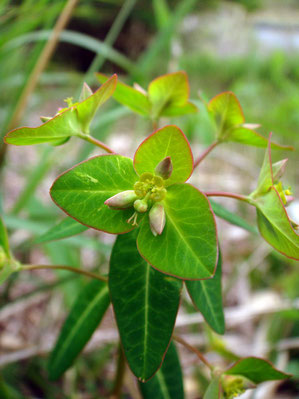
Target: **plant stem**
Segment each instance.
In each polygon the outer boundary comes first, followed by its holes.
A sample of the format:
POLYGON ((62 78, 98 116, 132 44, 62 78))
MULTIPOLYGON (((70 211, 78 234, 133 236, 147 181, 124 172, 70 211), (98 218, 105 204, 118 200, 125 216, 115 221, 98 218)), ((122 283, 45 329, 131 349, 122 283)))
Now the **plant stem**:
POLYGON ((92 144, 103 149, 107 152, 111 154, 112 154, 115 152, 106 145, 102 142, 95 138, 89 135, 87 135, 83 134, 79 136, 79 137, 86 141, 87 141, 92 144))
POLYGON ((85 276, 96 279, 102 281, 106 282, 109 280, 105 277, 97 274, 84 270, 69 266, 59 265, 22 265, 21 270, 32 270, 45 269, 60 270, 64 270, 79 274, 85 275, 85 276))
POLYGON ((51 36, 44 48, 33 70, 32 71, 26 86, 22 93, 17 105, 14 113, 10 122, 8 130, 12 129, 17 125, 23 114, 26 108, 27 103, 31 94, 34 90, 38 82, 39 78, 41 74, 45 68, 53 53, 58 42, 60 34, 67 24, 78 1, 79 0, 68 0, 61 14, 56 23, 51 36))
POLYGON ((118 353, 117 366, 116 375, 114 383, 113 391, 112 392, 111 399, 119 399, 121 396, 122 387, 125 373, 125 359, 124 355, 123 350, 120 343, 119 344, 118 353))
POLYGON ((206 196, 211 197, 227 197, 243 201, 252 205, 253 205, 253 203, 251 199, 246 196, 239 194, 232 193, 228 192, 214 191, 204 192, 206 196))
POLYGON ((198 166, 207 155, 219 144, 219 141, 216 141, 212 143, 203 153, 195 162, 194 165, 194 169, 198 166))
POLYGON ((202 354, 198 349, 189 344, 182 338, 178 336, 174 335, 173 338, 176 341, 181 344, 188 349, 196 354, 201 361, 212 371, 213 371, 213 367, 208 361, 202 354))

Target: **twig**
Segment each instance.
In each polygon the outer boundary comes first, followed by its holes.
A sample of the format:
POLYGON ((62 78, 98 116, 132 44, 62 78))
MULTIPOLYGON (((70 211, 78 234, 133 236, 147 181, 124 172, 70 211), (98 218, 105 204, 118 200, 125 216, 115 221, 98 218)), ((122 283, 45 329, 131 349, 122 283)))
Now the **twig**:
POLYGON ((91 278, 97 279, 101 281, 107 282, 109 280, 105 277, 97 274, 84 270, 69 266, 59 265, 22 265, 21 270, 34 270, 43 269, 60 270, 64 270, 84 275, 91 278))
POLYGON ((124 355, 123 350, 120 343, 119 344, 118 352, 117 367, 116 373, 113 390, 110 399, 119 399, 121 396, 121 394, 123 383, 125 372, 125 359, 124 355))
POLYGON ((194 169, 198 166, 207 155, 220 143, 217 141, 216 141, 210 145, 203 153, 195 162, 194 165, 194 169))
POLYGON ((81 134, 83 135, 79 135, 79 137, 86 141, 103 149, 107 152, 111 154, 112 154, 115 152, 107 146, 107 145, 95 138, 89 135, 81 134))
POLYGON ((218 196, 219 197, 227 197, 235 199, 246 202, 247 203, 252 204, 252 203, 251 199, 246 196, 239 194, 232 193, 228 192, 216 191, 207 191, 209 192, 205 192, 205 195, 209 197, 209 196, 214 197, 218 196))
POLYGON ((174 340, 178 342, 191 351, 195 353, 202 362, 211 370, 213 370, 213 367, 202 354, 199 350, 186 342, 185 340, 178 336, 174 335, 173 338, 174 340))

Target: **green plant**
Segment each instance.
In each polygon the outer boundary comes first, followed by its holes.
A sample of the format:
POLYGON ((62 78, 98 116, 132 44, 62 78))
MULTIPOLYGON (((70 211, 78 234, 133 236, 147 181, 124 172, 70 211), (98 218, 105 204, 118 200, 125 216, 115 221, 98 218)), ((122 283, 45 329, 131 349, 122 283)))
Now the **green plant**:
MULTIPOLYGON (((41 118, 45 123, 36 128, 18 128, 8 133, 5 138, 6 144, 25 145, 48 143, 56 146, 64 144, 72 137, 80 138, 109 153, 91 158, 76 165, 58 177, 51 187, 52 200, 69 216, 39 240, 66 238, 90 228, 118 235, 112 249, 108 276, 61 265, 28 265, 19 263, 10 253, 6 231, 2 221, 0 227, 0 282, 4 282, 13 272, 43 268, 62 269, 87 275, 93 279, 79 294, 62 329, 49 361, 49 374, 51 379, 57 379, 69 368, 100 322, 111 300, 125 356, 133 373, 140 381, 140 389, 144 398, 184 398, 181 368, 173 341, 177 341, 194 352, 210 371, 210 382, 204 395, 205 399, 235 397, 254 384, 290 377, 265 360, 253 357, 240 359, 231 366, 221 369, 213 365, 195 348, 173 333, 184 281, 195 305, 202 313, 210 327, 219 334, 223 334, 225 329, 221 288, 221 259, 213 208, 216 214, 236 224, 247 225, 218 205, 210 204, 208 197, 219 196, 237 199, 256 208, 258 225, 261 235, 278 251, 292 259, 299 260, 299 238, 295 230, 296 225, 289 219, 285 209, 291 192, 283 187, 280 180, 285 168, 286 160, 271 164, 271 149, 290 149, 266 139, 256 131, 259 125, 246 123, 240 104, 233 93, 225 92, 215 97, 205 106, 215 130, 215 141, 194 161, 190 145, 186 137, 177 126, 169 125, 156 130, 139 145, 133 160, 115 153, 107 145, 91 136, 89 126, 98 108, 112 96, 122 104, 149 119, 156 129, 162 116, 177 116, 197 112, 196 106, 190 101, 187 75, 183 71, 161 76, 150 83, 147 91, 138 86, 133 88, 117 81, 116 74, 109 79, 102 75, 98 76, 103 85, 94 93, 84 84, 78 103, 67 98, 67 107, 58 111, 54 117, 41 118), (216 146, 228 142, 234 142, 266 148, 266 154, 256 188, 250 195, 244 195, 217 191, 204 193, 192 185, 186 182, 194 170, 216 146)), ((120 365, 116 391, 119 392, 122 381, 120 365)), ((120 350, 120 364, 124 361, 120 350)))

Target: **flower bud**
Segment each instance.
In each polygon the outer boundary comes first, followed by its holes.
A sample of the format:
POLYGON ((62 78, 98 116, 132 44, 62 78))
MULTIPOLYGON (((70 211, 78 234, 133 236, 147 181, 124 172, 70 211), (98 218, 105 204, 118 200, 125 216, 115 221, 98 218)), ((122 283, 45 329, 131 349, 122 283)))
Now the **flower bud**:
POLYGON ((173 168, 172 162, 170 156, 169 156, 165 158, 156 166, 155 173, 160 176, 165 180, 169 178, 171 176, 173 168))
POLYGON ((148 209, 148 205, 146 201, 144 199, 142 200, 139 199, 134 202, 134 206, 135 210, 141 213, 145 213, 148 209))
POLYGON ((79 101, 80 102, 85 100, 94 93, 92 91, 91 89, 85 81, 84 83, 80 94, 79 101))
POLYGON ((149 221, 151 230, 154 236, 157 236, 157 234, 161 235, 164 229, 166 220, 165 215, 165 211, 163 205, 160 203, 155 203, 152 207, 149 213, 149 221))
POLYGON ((135 190, 128 190, 119 193, 107 199, 104 203, 106 205, 113 209, 125 209, 129 208, 133 206, 135 200, 138 198, 134 191, 135 190))
POLYGON ((288 159, 284 159, 284 160, 279 161, 275 163, 272 165, 273 179, 275 183, 279 181, 279 180, 283 175, 285 171, 286 166, 288 159))

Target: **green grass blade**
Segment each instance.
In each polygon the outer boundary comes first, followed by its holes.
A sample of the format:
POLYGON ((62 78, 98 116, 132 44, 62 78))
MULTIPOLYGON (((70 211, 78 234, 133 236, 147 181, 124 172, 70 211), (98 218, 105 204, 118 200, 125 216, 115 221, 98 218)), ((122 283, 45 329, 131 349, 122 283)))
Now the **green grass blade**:
POLYGON ((107 283, 94 280, 85 286, 83 290, 79 295, 66 320, 63 326, 55 346, 51 354, 48 367, 50 379, 53 380, 58 378, 70 367, 77 356, 84 347, 101 321, 103 316, 109 305, 110 301, 107 283))

